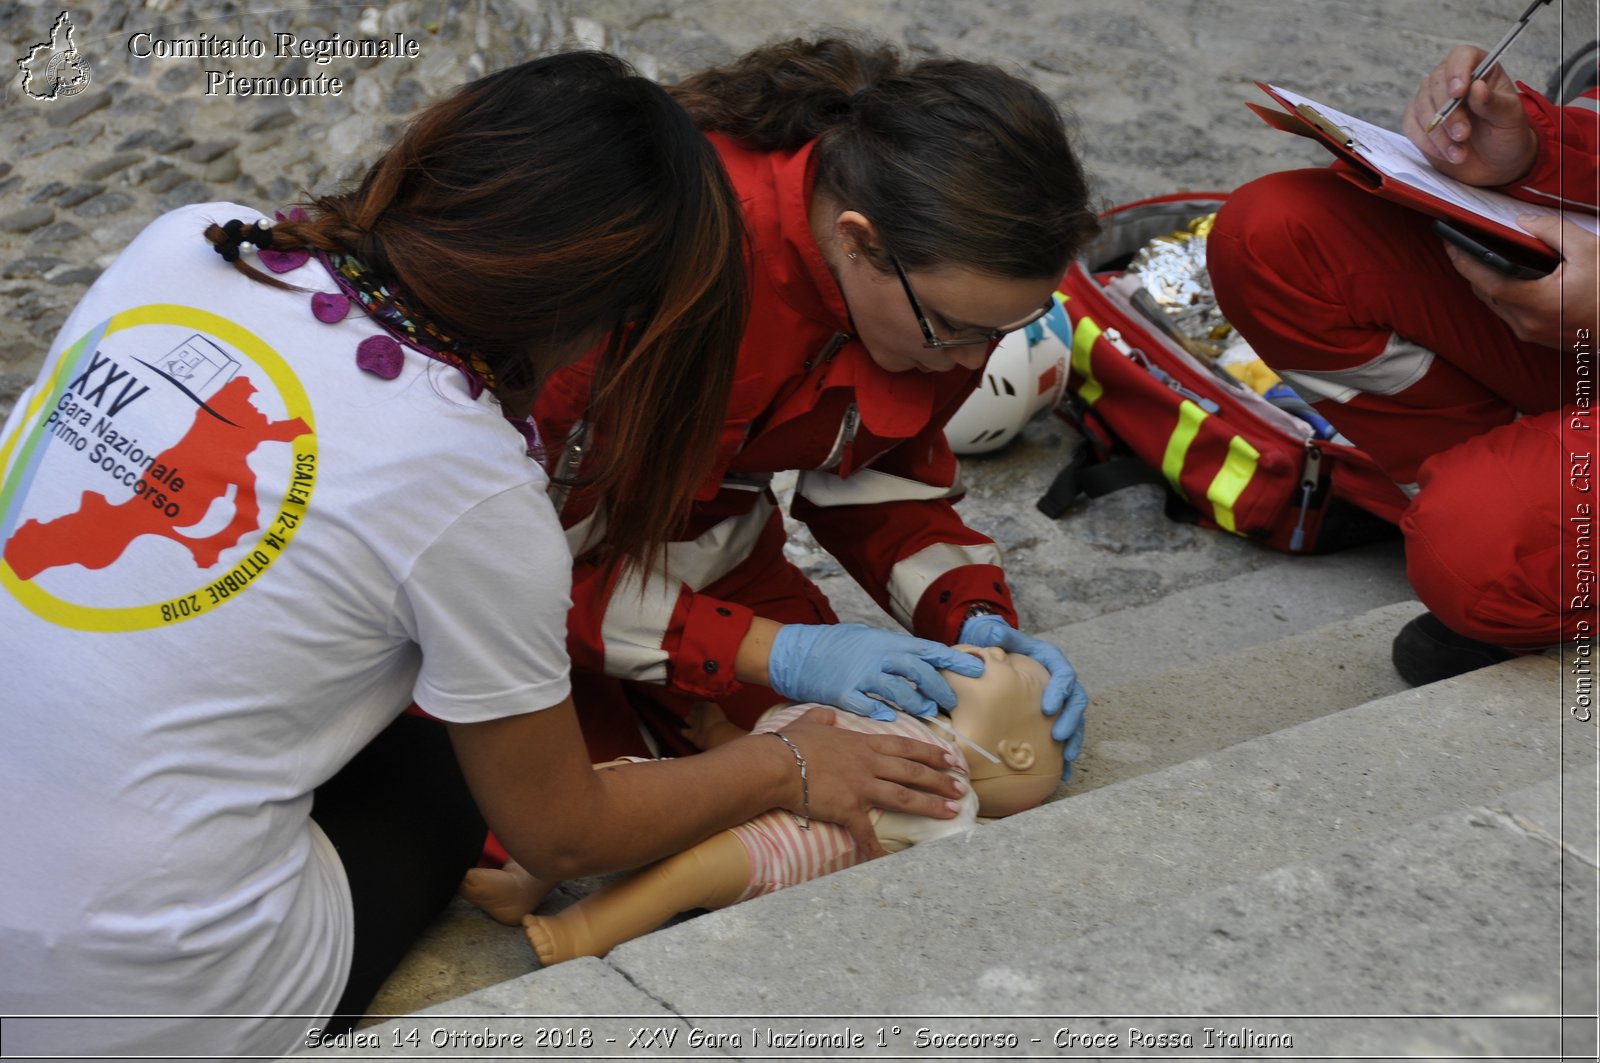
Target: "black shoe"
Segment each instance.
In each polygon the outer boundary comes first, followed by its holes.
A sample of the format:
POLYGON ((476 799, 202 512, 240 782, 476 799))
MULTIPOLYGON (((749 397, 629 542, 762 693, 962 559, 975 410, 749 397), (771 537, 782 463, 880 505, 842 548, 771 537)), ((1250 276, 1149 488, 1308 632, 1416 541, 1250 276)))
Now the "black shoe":
POLYGON ((1411 686, 1422 686, 1510 659, 1519 655, 1510 649, 1464 636, 1448 628, 1429 611, 1409 621, 1397 634, 1392 644, 1392 660, 1397 671, 1411 686))

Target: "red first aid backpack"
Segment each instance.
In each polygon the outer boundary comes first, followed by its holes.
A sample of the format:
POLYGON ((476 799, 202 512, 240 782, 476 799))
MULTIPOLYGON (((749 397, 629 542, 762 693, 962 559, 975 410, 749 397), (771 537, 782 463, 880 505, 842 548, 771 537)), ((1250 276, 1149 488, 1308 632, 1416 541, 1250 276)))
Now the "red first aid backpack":
POLYGON ((1057 518, 1082 494, 1094 496, 1139 482, 1162 483, 1170 489, 1168 515, 1238 534, 1292 554, 1322 552, 1390 536, 1408 499, 1365 453, 1342 439, 1322 440, 1312 425, 1209 366, 1170 337, 1115 281, 1134 254, 1155 237, 1184 230, 1191 220, 1215 211, 1226 197, 1218 194, 1177 194, 1129 203, 1102 214, 1102 232, 1064 277, 1055 308, 1041 324, 1070 351, 1067 393, 1056 411, 1078 426, 1087 441, 1037 505, 1046 514, 1057 518))

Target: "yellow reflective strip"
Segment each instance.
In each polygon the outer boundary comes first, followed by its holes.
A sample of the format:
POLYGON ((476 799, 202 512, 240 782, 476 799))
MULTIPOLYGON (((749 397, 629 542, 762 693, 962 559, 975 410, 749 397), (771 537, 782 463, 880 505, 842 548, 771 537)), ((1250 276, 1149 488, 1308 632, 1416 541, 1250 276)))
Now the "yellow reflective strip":
POLYGON ((1202 423, 1208 415, 1198 405, 1185 398, 1180 404, 1178 422, 1168 439, 1161 467, 1163 475, 1179 494, 1187 498, 1181 484, 1181 476, 1187 453, 1202 423))
POLYGON ((1239 436, 1234 436, 1229 442, 1229 454, 1222 467, 1207 489, 1206 495, 1213 507, 1213 516, 1219 527, 1231 532, 1236 531, 1233 507, 1252 480, 1258 466, 1260 454, 1251 444, 1239 436))
POLYGON ((1072 348, 1072 369, 1082 381, 1077 393, 1085 402, 1092 405, 1103 393, 1104 387, 1093 375, 1091 358, 1093 345, 1102 333, 1101 327, 1086 315, 1079 319, 1074 329, 1072 348))

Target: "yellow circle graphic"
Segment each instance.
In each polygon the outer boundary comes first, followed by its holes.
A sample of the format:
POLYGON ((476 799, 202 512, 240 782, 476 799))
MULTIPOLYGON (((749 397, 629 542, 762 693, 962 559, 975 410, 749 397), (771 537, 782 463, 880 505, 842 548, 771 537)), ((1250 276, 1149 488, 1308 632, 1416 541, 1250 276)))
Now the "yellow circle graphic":
MULTIPOLYGON (((8 562, 0 557, 0 583, 29 611, 59 626, 85 631, 116 632, 140 630, 184 621, 216 609, 244 592, 275 562, 296 534, 316 483, 317 442, 311 404, 297 376, 279 354, 256 334, 228 320, 201 309, 173 304, 151 304, 117 314, 107 322, 99 338, 140 326, 161 325, 191 328, 235 349, 263 370, 287 406, 287 421, 301 420, 308 430, 293 440, 291 494, 276 511, 262 510, 262 539, 219 577, 211 578, 190 592, 145 605, 103 608, 68 601, 17 575, 8 562)), ((39 413, 65 391, 67 376, 83 352, 87 335, 61 357, 55 376, 34 395, 14 437, 0 445, 0 500, 9 492, 5 478, 19 475, 10 462, 20 440, 40 430, 39 413)))

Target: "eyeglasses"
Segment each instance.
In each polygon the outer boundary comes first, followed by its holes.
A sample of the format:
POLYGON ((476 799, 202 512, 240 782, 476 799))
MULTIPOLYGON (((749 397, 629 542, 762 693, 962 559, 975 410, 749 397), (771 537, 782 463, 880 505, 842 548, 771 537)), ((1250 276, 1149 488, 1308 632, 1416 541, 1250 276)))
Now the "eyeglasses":
POLYGON ((986 345, 1000 340, 1004 335, 1021 329, 1040 320, 1050 312, 1054 305, 1053 297, 1047 299, 1043 305, 1022 319, 996 329, 982 331, 978 336, 956 339, 943 339, 937 336, 922 308, 910 284, 907 274, 894 256, 889 256, 889 260, 896 270, 924 337, 923 348, 932 349, 986 345))

